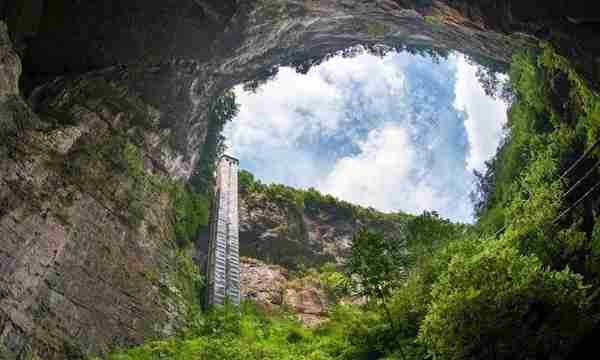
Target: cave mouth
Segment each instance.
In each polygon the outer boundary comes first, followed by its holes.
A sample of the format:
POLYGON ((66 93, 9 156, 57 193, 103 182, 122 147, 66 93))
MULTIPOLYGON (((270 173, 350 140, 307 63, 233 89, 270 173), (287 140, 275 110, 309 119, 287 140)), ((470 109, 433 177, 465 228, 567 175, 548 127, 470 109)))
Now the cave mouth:
MULTIPOLYGON (((506 122, 507 102, 483 88, 482 77, 486 69, 461 53, 418 53, 406 51, 374 51, 361 46, 341 51, 314 64, 279 67, 263 80, 239 85, 233 89, 240 107, 237 117, 227 124, 224 131, 228 152, 241 160, 241 166, 265 183, 277 183, 304 189, 311 187, 349 202, 387 212, 399 211, 416 214, 432 210, 455 221, 473 222, 473 208, 469 196, 475 188, 474 171, 485 172, 485 162, 493 156, 504 135, 503 126, 506 122)), ((502 81, 506 79, 503 75, 489 72, 502 81)))

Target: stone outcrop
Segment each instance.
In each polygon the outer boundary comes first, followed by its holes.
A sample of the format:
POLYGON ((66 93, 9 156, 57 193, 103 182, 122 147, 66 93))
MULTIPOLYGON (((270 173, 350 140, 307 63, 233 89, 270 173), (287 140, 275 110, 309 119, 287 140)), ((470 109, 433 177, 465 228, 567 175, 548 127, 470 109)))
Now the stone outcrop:
POLYGON ((273 310, 281 307, 283 303, 287 282, 290 278, 287 270, 281 266, 277 265, 270 265, 258 260, 246 257, 242 257, 240 262, 241 270, 240 286, 243 298, 253 300, 268 310, 273 310))
POLYGON ((318 325, 327 319, 327 312, 333 303, 329 298, 322 286, 316 281, 308 279, 297 279, 291 280, 288 272, 284 267, 276 265, 270 265, 255 259, 244 257, 241 261, 241 289, 243 298, 253 300, 260 306, 269 311, 287 310, 297 315, 300 320, 310 326, 318 325))
POLYGON ((324 207, 317 212, 299 209, 294 206, 273 200, 264 192, 242 192, 240 198, 240 251, 242 256, 253 257, 269 263, 279 264, 291 269, 301 266, 317 267, 327 262, 342 264, 345 257, 349 255, 352 237, 363 226, 383 231, 393 237, 401 237, 408 215, 397 214, 388 216, 373 210, 365 211, 365 215, 349 215, 335 206, 324 207))
POLYGON ((17 84, 21 69, 18 56, 11 48, 4 25, 0 23, 0 137, 0 355, 2 359, 20 359, 33 354, 45 359, 77 358, 88 353, 102 354, 116 346, 139 343, 148 337, 168 335, 174 331, 193 302, 178 281, 193 281, 188 278, 180 278, 179 260, 172 237, 172 211, 166 192, 145 182, 152 176, 165 177, 167 172, 153 166, 153 140, 160 137, 160 130, 153 131, 152 124, 157 118, 155 110, 137 102, 136 97, 122 91, 99 73, 69 80, 57 80, 38 90, 45 95, 37 108, 43 120, 38 117, 21 96, 17 84))
MULTIPOLYGON (((44 359, 62 359, 68 351, 74 359, 84 354, 100 354, 115 347, 139 343, 146 337, 168 334, 177 324, 188 303, 177 281, 177 250, 171 238, 172 210, 160 182, 188 178, 207 134, 207 109, 210 101, 234 85, 257 79, 279 64, 300 64, 357 44, 414 45, 458 50, 507 63, 514 51, 541 37, 550 40, 566 55, 574 59, 589 81, 596 82, 600 49, 594 15, 583 12, 585 2, 552 1, 538 7, 539 2, 523 0, 189 0, 102 0, 86 1, 0 0, 0 16, 9 25, 0 27, 0 345, 3 357, 22 359, 33 351, 44 359)), ((281 243, 309 259, 321 256, 336 260, 345 249, 353 224, 335 224, 335 218, 313 218, 276 208, 248 211, 261 227, 247 227, 259 240, 274 243, 286 233, 299 234, 281 243), (286 221, 287 231, 267 221, 274 215, 286 221)))
POLYGON ((325 291, 315 283, 306 282, 308 283, 303 283, 299 288, 290 287, 285 290, 284 301, 285 306, 290 309, 293 313, 297 314, 298 318, 305 324, 309 326, 316 326, 327 320, 327 312, 332 304, 329 300, 325 291))

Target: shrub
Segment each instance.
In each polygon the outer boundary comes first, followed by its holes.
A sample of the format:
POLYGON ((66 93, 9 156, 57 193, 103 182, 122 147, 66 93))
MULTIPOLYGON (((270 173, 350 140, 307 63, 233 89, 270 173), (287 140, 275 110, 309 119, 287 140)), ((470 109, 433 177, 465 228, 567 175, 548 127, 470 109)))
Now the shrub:
POLYGON ((589 299, 581 277, 567 269, 559 272, 546 270, 535 256, 522 255, 516 248, 499 241, 487 247, 477 254, 469 256, 458 254, 454 256, 447 270, 441 277, 432 292, 433 299, 430 310, 423 323, 419 336, 420 342, 428 347, 433 354, 450 359, 508 359, 559 358, 567 354, 594 321, 586 312, 589 308, 589 299))
POLYGON ((175 218, 174 227, 175 238, 179 246, 182 247, 194 241, 200 228, 207 226, 209 222, 210 202, 208 195, 200 194, 193 192, 188 186, 181 182, 177 182, 171 185, 170 192, 170 196, 175 218))

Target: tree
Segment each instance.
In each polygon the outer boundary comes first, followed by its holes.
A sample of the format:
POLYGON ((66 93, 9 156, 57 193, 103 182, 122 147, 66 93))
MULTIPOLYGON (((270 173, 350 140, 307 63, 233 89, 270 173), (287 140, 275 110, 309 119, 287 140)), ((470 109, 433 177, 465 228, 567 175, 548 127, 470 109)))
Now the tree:
MULTIPOLYGON (((362 228, 354 237, 352 241, 351 255, 345 263, 347 275, 351 282, 350 287, 355 296, 365 296, 369 300, 376 299, 386 315, 392 329, 397 335, 398 331, 387 305, 387 300, 391 297, 393 289, 397 288, 405 277, 406 259, 403 244, 398 240, 385 238, 384 234, 371 232, 362 228)), ((401 356, 405 359, 404 353, 400 347, 401 356)))
POLYGON ((242 169, 239 173, 238 178, 239 188, 241 193, 246 193, 250 192, 252 188, 255 183, 255 179, 253 174, 246 170, 242 169))
POLYGON ((408 221, 405 232, 406 236, 406 243, 408 252, 406 262, 411 268, 418 267, 423 261, 427 261, 439 247, 454 239, 461 238, 464 234, 465 225, 453 223, 447 219, 440 217, 438 213, 434 211, 425 211, 420 215, 415 217, 408 221))
POLYGON ((495 200, 494 196, 496 191, 496 172, 497 156, 488 161, 485 162, 485 171, 472 170, 475 178, 475 189, 470 194, 470 199, 473 204, 476 218, 480 218, 485 213, 489 211, 495 200))
POLYGON ((354 237, 352 241, 351 255, 347 260, 345 265, 347 274, 354 279, 352 284, 352 290, 356 296, 365 296, 370 299, 374 298, 383 301, 387 299, 391 294, 392 290, 400 284, 404 276, 406 263, 405 252, 400 241, 388 239, 381 233, 376 233, 362 228, 354 237))
POLYGON ((522 254, 507 241, 481 243, 480 251, 476 254, 456 253, 445 272, 434 287, 432 293, 433 300, 420 330, 419 341, 430 349, 436 358, 457 359, 562 359, 567 356, 586 333, 593 327, 596 319, 589 314, 590 298, 580 276, 567 269, 559 272, 547 270, 537 257, 522 254))
POLYGON ((485 56, 472 54, 466 54, 465 59, 469 64, 477 66, 476 76, 485 93, 489 96, 493 98, 504 100, 506 103, 511 104, 514 100, 513 90, 509 78, 506 76, 501 76, 508 72, 509 68, 508 64, 496 60, 485 56))

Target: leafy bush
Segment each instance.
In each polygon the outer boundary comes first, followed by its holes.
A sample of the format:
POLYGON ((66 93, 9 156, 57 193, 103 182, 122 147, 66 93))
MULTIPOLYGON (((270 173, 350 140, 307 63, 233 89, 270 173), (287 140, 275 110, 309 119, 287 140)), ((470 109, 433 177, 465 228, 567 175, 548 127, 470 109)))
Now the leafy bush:
POLYGON ((438 213, 424 211, 421 215, 411 218, 407 223, 405 230, 405 235, 407 251, 406 258, 406 265, 411 268, 419 268, 421 264, 429 259, 438 249, 446 244, 451 240, 459 239, 465 236, 469 226, 461 224, 456 224, 447 219, 440 217, 438 213))
POLYGON ((188 186, 181 182, 174 182, 170 188, 170 196, 175 218, 174 225, 175 238, 178 244, 182 247, 192 242, 194 242, 200 228, 208 226, 209 221, 210 203, 210 198, 206 195, 193 192, 188 186))
POLYGON ((221 308, 216 308, 206 314, 197 316, 196 326, 188 329, 186 333, 180 336, 161 341, 150 342, 142 346, 108 356, 109 360, 183 359, 229 360, 274 359, 283 359, 328 360, 333 358, 321 350, 322 338, 315 336, 314 331, 304 327, 296 320, 289 316, 272 314, 268 316, 259 310, 251 303, 243 303, 240 309, 227 305, 221 308))
POLYGON ((533 256, 521 255, 517 249, 503 242, 489 243, 475 256, 455 255, 446 271, 434 287, 431 307, 423 323, 419 337, 421 342, 429 347, 430 351, 438 356, 451 359, 506 359, 561 358, 568 354, 594 322, 587 312, 590 307, 588 294, 580 276, 568 270, 558 272, 545 270, 540 260, 533 256))

